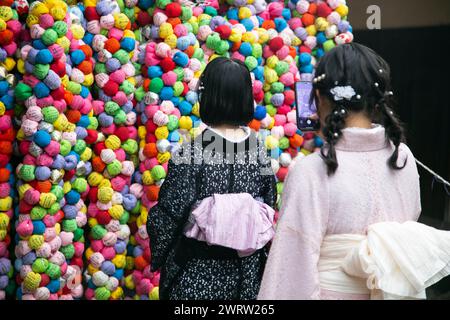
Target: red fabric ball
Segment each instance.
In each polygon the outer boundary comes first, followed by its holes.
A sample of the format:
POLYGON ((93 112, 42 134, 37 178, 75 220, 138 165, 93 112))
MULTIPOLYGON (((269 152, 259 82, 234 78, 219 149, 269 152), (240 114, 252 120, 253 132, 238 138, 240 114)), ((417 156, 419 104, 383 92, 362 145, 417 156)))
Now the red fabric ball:
POLYGON ((317 11, 317 4, 315 3, 311 3, 309 7, 308 12, 309 13, 312 15, 316 15, 317 11))
POLYGON ((154 123, 152 122, 154 121, 147 121, 146 126, 147 132, 152 133, 156 132, 154 131, 159 127, 154 123))
POLYGON ((66 71, 66 67, 65 63, 60 60, 58 60, 53 63, 52 63, 50 67, 58 76, 62 77, 65 75, 66 71))
POLYGON ((221 25, 217 27, 216 27, 215 31, 220 34, 221 39, 225 40, 228 39, 231 34, 231 28, 229 26, 225 25, 221 25))
POLYGON ((129 137, 129 132, 127 127, 120 127, 115 130, 115 134, 122 142, 126 141, 129 137))
POLYGON ((283 47, 284 43, 282 38, 280 37, 274 37, 271 41, 270 39, 269 45, 270 49, 274 52, 276 52, 283 47))
POLYGON ((43 273, 42 275, 41 273, 41 281, 39 286, 42 287, 43 287, 49 284, 50 280, 49 276, 47 274, 43 273))
POLYGON ((183 92, 182 90, 181 96, 185 96, 189 91, 189 87, 188 87, 187 83, 183 82, 182 83, 184 87, 183 92))
POLYGON ((157 141, 157 139, 155 135, 153 134, 149 134, 148 136, 147 134, 146 141, 149 143, 156 143, 157 141))
POLYGON ((137 19, 136 19, 139 26, 145 26, 150 24, 152 19, 148 12, 144 11, 140 11, 138 14, 137 19))
POLYGON ((166 73, 175 69, 175 65, 174 61, 170 58, 167 57, 162 60, 161 59, 160 65, 164 72, 165 73, 166 73))
POLYGON ((76 174, 76 170, 74 169, 70 170, 65 171, 64 177, 65 181, 71 180, 75 175, 76 174))
POLYGON ((108 224, 111 220, 112 218, 108 212, 109 211, 99 211, 96 215, 96 217, 95 217, 99 224, 103 224, 104 225, 108 224))
POLYGON ((83 261, 82 257, 72 257, 71 261, 70 262, 71 265, 75 265, 79 267, 81 270, 83 267, 83 261))
POLYGON ((229 20, 228 22, 232 25, 240 24, 239 23, 239 21, 235 20, 229 20))
POLYGON ((92 144, 96 142, 98 137, 98 132, 95 130, 91 129, 87 129, 87 135, 85 139, 84 139, 87 144, 92 144))
POLYGON ((0 154, 0 167, 4 167, 9 163, 10 159, 10 157, 6 155, 0 154))
POLYGON ((100 17, 96 10, 96 7, 91 7, 89 6, 85 8, 84 14, 85 18, 89 21, 96 20, 100 20, 100 17))
POLYGON ((280 167, 280 168, 277 173, 276 175, 278 179, 278 180, 283 182, 284 181, 286 177, 288 172, 288 168, 284 167, 280 167))
POLYGON ((312 50, 308 47, 304 45, 303 45, 301 46, 300 47, 300 53, 307 53, 311 54, 312 52, 312 50))
POLYGON ((119 88, 119 84, 111 80, 107 80, 109 81, 103 86, 105 87, 102 88, 105 94, 109 96, 113 96, 118 92, 119 88))
POLYGON ((65 91, 63 87, 61 85, 60 87, 56 89, 51 92, 51 95, 54 100, 63 100, 65 95, 65 91))
POLYGON ((99 156, 102 150, 106 149, 105 143, 104 142, 100 142, 96 144, 93 149, 94 153, 99 156))
POLYGON ((173 2, 167 5, 165 9, 166 13, 169 18, 173 18, 178 17, 181 15, 182 11, 180 4, 173 2))
POLYGON ((334 11, 325 3, 320 3, 317 7, 317 16, 325 18, 326 18, 334 11))
POLYGON ((284 93, 284 104, 288 105, 292 105, 295 101, 295 92, 292 90, 286 90, 284 93))
POLYGON ((91 203, 93 203, 97 202, 98 198, 97 195, 98 191, 98 187, 93 187, 91 186, 89 191, 88 194, 88 199, 89 199, 91 203))
POLYGON ((25 214, 30 212, 35 205, 31 205, 27 203, 24 201, 20 201, 19 204, 19 212, 25 214))

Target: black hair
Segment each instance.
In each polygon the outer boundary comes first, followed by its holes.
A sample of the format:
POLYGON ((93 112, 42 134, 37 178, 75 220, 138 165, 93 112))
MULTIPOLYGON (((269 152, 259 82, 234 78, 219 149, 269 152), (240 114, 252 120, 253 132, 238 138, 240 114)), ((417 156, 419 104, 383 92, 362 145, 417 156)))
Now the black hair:
POLYGON ((326 117, 324 126, 322 130, 327 143, 322 146, 321 155, 327 165, 328 175, 334 174, 338 168, 335 147, 342 135, 348 112, 363 112, 371 118, 373 122, 381 124, 385 127, 387 138, 391 140, 396 149, 388 160, 388 164, 392 169, 399 170, 406 166, 406 160, 402 167, 397 165, 400 143, 405 141, 404 130, 400 121, 393 111, 393 95, 391 87, 390 67, 386 61, 371 49, 358 43, 350 43, 337 46, 322 57, 316 68, 316 77, 314 81, 314 93, 317 89, 321 96, 326 96, 333 106, 332 112, 326 117), (356 93, 350 100, 344 99, 336 101, 331 90, 337 86, 351 86, 356 93))
POLYGON ((198 90, 200 107, 200 116, 203 122, 208 125, 220 125, 224 124, 237 126, 246 125, 252 120, 254 112, 254 102, 251 75, 245 64, 240 61, 222 57, 218 57, 208 63, 200 78, 198 90))

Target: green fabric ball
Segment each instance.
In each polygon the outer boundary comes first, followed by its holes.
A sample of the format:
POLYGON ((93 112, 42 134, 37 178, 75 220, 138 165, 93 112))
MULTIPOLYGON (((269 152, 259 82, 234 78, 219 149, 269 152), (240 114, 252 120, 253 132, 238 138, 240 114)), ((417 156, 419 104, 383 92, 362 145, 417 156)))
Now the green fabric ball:
POLYGON ((74 236, 73 240, 76 242, 83 242, 85 241, 80 241, 83 237, 84 235, 84 233, 83 229, 79 228, 77 228, 74 232, 74 236))
POLYGON ((129 215, 128 211, 124 210, 123 214, 122 215, 119 219, 119 223, 123 225, 127 224, 129 219, 129 215))
POLYGON ((159 94, 162 89, 164 86, 164 84, 161 78, 157 77, 152 79, 151 80, 149 88, 150 91, 155 93, 159 94))
POLYGON ((175 96, 177 97, 181 95, 184 89, 183 83, 179 81, 178 81, 173 85, 174 95, 175 96))
POLYGON ((198 34, 199 24, 196 22, 194 21, 189 23, 191 24, 193 30, 192 33, 194 34, 198 34))
POLYGON ((265 104, 269 104, 271 103, 272 93, 268 92, 265 92, 264 96, 264 100, 265 104))
POLYGON ((245 64, 249 70, 250 71, 254 70, 258 65, 257 59, 256 58, 252 56, 247 56, 245 60, 245 64))
MULTIPOLYGON (((111 293, 107 288, 103 287, 99 287, 95 289, 95 296, 96 300, 109 300, 111 293)), ((157 0, 160 1, 165 1, 163 0, 157 0)))
POLYGON ((22 165, 22 166, 19 171, 19 177, 25 181, 30 181, 35 180, 35 166, 31 165, 22 165))
POLYGON ((134 154, 138 152, 138 144, 136 140, 131 139, 127 139, 122 145, 123 150, 128 154, 134 154))
POLYGON ((95 63, 94 72, 96 74, 103 73, 107 73, 107 71, 105 63, 97 62, 95 63))
POLYGON ((276 186, 277 194, 281 194, 283 191, 284 184, 281 182, 277 182, 276 186))
POLYGON ((177 75, 177 81, 182 81, 184 78, 184 72, 183 68, 182 68, 178 66, 172 71, 177 75))
POLYGON ((71 145, 69 141, 65 140, 61 140, 60 143, 60 154, 64 156, 68 155, 71 150, 71 145))
POLYGON ((59 279, 61 275, 61 271, 59 266, 55 264, 51 263, 50 262, 47 269, 45 272, 50 278, 54 280, 55 279, 59 279))
POLYGON ((66 35, 68 30, 68 27, 66 23, 62 21, 57 21, 53 24, 52 28, 56 33, 58 37, 58 38, 62 37, 66 35))
POLYGON ((100 240, 106 235, 107 231, 104 227, 98 224, 91 229, 91 234, 92 238, 96 240, 100 240))
POLYGON ((137 88, 135 92, 134 96, 138 102, 141 102, 143 99, 146 93, 143 87, 144 86, 141 86, 137 88))
POLYGON ((53 29, 46 29, 42 35, 41 40, 46 46, 49 46, 55 43, 58 38, 58 36, 57 32, 53 29))
POLYGON ((112 101, 107 101, 104 107, 105 112, 109 115, 113 116, 117 114, 121 109, 119 105, 116 102, 112 101))
POLYGON ((98 119, 95 117, 89 117, 89 122, 91 123, 87 126, 87 130, 88 129, 96 130, 98 128, 99 122, 98 124, 98 119))
POLYGON ((100 32, 100 34, 104 36, 108 36, 108 34, 109 30, 107 29, 101 29, 100 32))
POLYGON ((216 53, 220 54, 221 55, 225 54, 230 48, 229 42, 224 40, 222 40, 218 45, 215 49, 216 53))
POLYGON ((163 179, 166 177, 166 173, 164 169, 161 165, 155 165, 151 170, 151 175, 154 180, 158 181, 163 179))
POLYGON ((120 86, 120 90, 124 92, 126 95, 130 95, 130 94, 134 93, 135 89, 134 85, 127 80, 125 80, 120 86))
POLYGON ((140 214, 141 202, 142 201, 138 200, 135 207, 132 209, 130 213, 133 215, 138 215, 140 214))
POLYGON ((193 58, 195 58, 199 60, 200 61, 202 61, 204 57, 204 51, 200 48, 196 48, 194 51, 194 53, 192 57, 193 58))
POLYGON ((217 11, 214 7, 208 6, 206 8, 205 6, 204 13, 211 16, 213 16, 211 17, 217 16, 217 11))
POLYGON ((271 93, 275 94, 276 93, 283 93, 284 91, 284 85, 280 82, 274 82, 273 84, 272 82, 271 89, 271 93))
POLYGON ((207 48, 212 49, 210 50, 215 50, 220 44, 221 40, 220 36, 216 33, 212 33, 214 34, 209 35, 206 40, 206 44, 207 48))
POLYGON ((122 170, 122 166, 120 162, 116 159, 117 160, 112 160, 114 161, 108 164, 107 165, 107 169, 108 173, 112 176, 116 176, 116 175, 120 174, 121 170, 122 170))
POLYGON ((50 69, 50 65, 46 64, 36 64, 34 67, 33 74, 37 79, 42 80, 47 76, 50 69))
POLYGON ((335 44, 334 40, 330 39, 331 40, 327 40, 324 44, 323 42, 323 47, 326 53, 327 52, 328 52, 334 48, 335 48, 336 44, 335 44))
POLYGON ((45 209, 39 206, 34 206, 36 207, 33 207, 30 213, 30 218, 33 220, 42 220, 46 214, 47 213, 45 209))
POLYGON ((263 52, 261 44, 257 43, 256 43, 252 45, 252 53, 253 57, 258 58, 262 57, 262 54, 263 52))
POLYGON ((61 246, 59 250, 60 251, 63 253, 66 259, 70 259, 74 256, 75 252, 75 249, 73 245, 71 244, 70 244, 66 246, 61 246))
POLYGON ((289 139, 286 137, 282 137, 279 141, 279 148, 283 150, 285 150, 285 149, 289 148, 290 144, 289 139))
POLYGON ((210 19, 204 19, 199 22, 198 23, 199 27, 202 26, 206 25, 209 26, 210 24, 210 19))
POLYGON ((114 123, 118 125, 123 124, 125 123, 127 119, 127 115, 126 114, 123 110, 119 110, 119 111, 114 117, 114 123))
POLYGON ((79 95, 81 92, 82 88, 81 84, 71 81, 69 81, 67 86, 66 89, 72 93, 76 95, 79 95))
POLYGON ((38 258, 33 262, 32 266, 32 270, 37 273, 44 273, 47 269, 49 265, 49 263, 47 259, 42 258, 38 258))
POLYGON ((277 113, 277 108, 275 107, 271 104, 267 104, 266 107, 266 111, 270 116, 274 117, 277 113))
POLYGON ((177 129, 178 129, 179 123, 178 118, 174 115, 169 115, 168 117, 169 119, 169 123, 168 121, 167 125, 166 125, 169 131, 173 131, 177 129))
POLYGON ((183 25, 185 26, 188 32, 189 33, 193 33, 193 28, 192 24, 188 23, 184 23, 183 25))
POLYGON ((47 209, 48 214, 53 215, 55 215, 61 208, 60 204, 57 202, 55 203, 51 206, 51 207, 47 209))
POLYGON ((184 21, 182 22, 187 21, 192 17, 193 13, 191 8, 186 6, 184 6, 182 7, 181 20, 184 21))
POLYGON ((77 228, 77 224, 76 219, 66 219, 62 221, 62 229, 67 232, 72 232, 76 230, 77 228))
POLYGON ((114 53, 113 56, 115 58, 119 60, 119 61, 122 65, 128 63, 130 59, 130 56, 128 52, 122 49, 120 49, 114 53))
POLYGON ((289 71, 289 64, 283 61, 279 61, 275 67, 275 71, 276 71, 278 76, 280 76, 284 74, 289 71))
POLYGON ((59 116, 59 112, 56 108, 52 106, 47 106, 49 107, 42 108, 42 112, 43 116, 45 122, 50 123, 54 123, 58 117, 59 116))
POLYGON ((53 185, 51 189, 51 193, 53 193, 56 197, 58 202, 59 201, 64 197, 64 191, 62 187, 58 185, 53 185))
POLYGON ((14 92, 16 98, 20 101, 24 101, 33 95, 32 88, 24 83, 23 82, 19 82, 16 86, 14 92))
POLYGON ((87 146, 85 141, 83 140, 77 140, 73 148, 74 151, 78 154, 82 154, 85 150, 87 146))
POLYGON ((87 181, 83 178, 76 178, 72 183, 72 189, 78 192, 78 193, 82 193, 86 191, 88 186, 88 185, 87 181))

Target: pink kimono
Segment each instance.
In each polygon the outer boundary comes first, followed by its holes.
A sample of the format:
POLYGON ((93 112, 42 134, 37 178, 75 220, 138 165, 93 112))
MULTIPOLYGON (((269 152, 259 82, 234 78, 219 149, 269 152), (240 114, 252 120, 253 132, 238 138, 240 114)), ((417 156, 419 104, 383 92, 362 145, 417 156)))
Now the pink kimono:
POLYGON ((373 129, 350 128, 343 130, 343 136, 336 147, 339 166, 334 175, 328 176, 325 164, 319 154, 314 154, 298 161, 289 171, 282 198, 282 206, 274 240, 272 244, 258 298, 263 300, 282 299, 288 300, 319 299, 369 299, 369 295, 343 293, 321 288, 318 265, 323 242, 326 236, 346 234, 365 235, 369 226, 375 223, 389 221, 397 222, 416 221, 421 213, 419 178, 414 157, 408 147, 402 143, 398 162, 401 166, 407 157, 406 167, 401 170, 392 170, 386 162, 393 152, 393 147, 385 136, 384 127, 374 125, 373 129))

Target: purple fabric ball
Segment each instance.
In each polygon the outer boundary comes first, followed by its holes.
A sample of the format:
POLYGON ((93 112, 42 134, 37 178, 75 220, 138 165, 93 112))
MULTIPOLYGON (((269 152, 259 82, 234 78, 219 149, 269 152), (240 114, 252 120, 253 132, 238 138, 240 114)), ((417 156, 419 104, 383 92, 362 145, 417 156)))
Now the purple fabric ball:
POLYGON ((75 168, 76 168, 77 162, 78 162, 76 157, 73 155, 69 155, 64 158, 65 159, 64 170, 71 170, 75 168))
POLYGON ((82 127, 76 127, 76 130, 75 130, 77 137, 78 140, 84 140, 87 136, 88 134, 86 128, 82 127))
POLYGON ((300 39, 303 41, 305 41, 307 39, 308 35, 308 33, 305 28, 301 27, 294 29, 294 31, 295 35, 300 39))
POLYGON ((114 265, 111 261, 106 260, 102 263, 101 268, 101 270, 106 274, 110 276, 111 276, 115 273, 116 269, 114 265))
POLYGON ((115 58, 110 58, 112 59, 108 59, 106 63, 106 69, 109 73, 113 72, 117 70, 121 67, 121 64, 119 60, 115 58))
POLYGON ((159 39, 159 28, 155 26, 153 26, 151 27, 151 31, 150 33, 151 39, 159 39))
POLYGON ((143 255, 143 249, 139 246, 135 246, 137 247, 134 247, 133 251, 133 255, 134 257, 138 257, 143 255))
POLYGON ((49 179, 51 175, 51 171, 50 168, 43 166, 38 166, 35 171, 35 175, 37 180, 42 181, 47 180, 49 179))
POLYGON ((52 168, 55 169, 59 170, 63 168, 64 164, 65 161, 63 156, 58 154, 58 155, 55 156, 53 161, 52 168))
POLYGON ((118 240, 114 246, 115 251, 119 254, 124 253, 126 249, 126 243, 122 240, 118 240))
POLYGON ((137 200, 135 196, 131 194, 127 194, 123 196, 123 205, 125 209, 125 210, 130 211, 136 206, 137 200))
POLYGON ((112 100, 112 97, 109 96, 105 94, 103 90, 100 90, 98 91, 99 99, 106 103, 107 102, 112 100))
POLYGON ((344 33, 348 31, 350 26, 349 22, 344 20, 340 21, 338 25, 338 29, 340 33, 344 33))
POLYGON ((30 49, 27 55, 27 59, 26 60, 33 64, 35 64, 36 60, 36 57, 39 52, 40 51, 34 48, 33 48, 31 49, 30 49))
POLYGON ((63 207, 63 210, 65 214, 65 219, 75 219, 77 215, 77 211, 78 211, 76 207, 72 205, 67 205, 63 207))
POLYGON ((114 118, 105 113, 101 113, 98 118, 99 124, 103 127, 108 127, 113 124, 114 118))
POLYGON ((9 259, 4 258, 0 258, 0 274, 6 274, 10 271, 11 267, 11 263, 9 259))
POLYGON ((26 254, 26 255, 22 257, 22 260, 23 264, 30 265, 34 264, 33 263, 36 259, 36 254, 32 251, 26 254))
POLYGON ((1 290, 5 289, 8 285, 9 280, 7 276, 6 275, 2 275, 1 277, 0 275, 0 290, 1 290))
POLYGON ((49 70, 49 71, 46 77, 43 82, 52 90, 54 90, 60 87, 61 85, 61 80, 59 76, 52 70, 49 70))
POLYGON ((24 65, 25 69, 26 72, 30 74, 32 74, 34 71, 34 65, 28 61, 25 61, 24 65))
POLYGON ((215 30, 215 28, 225 23, 225 18, 221 16, 214 16, 210 21, 210 28, 213 30, 215 30))

